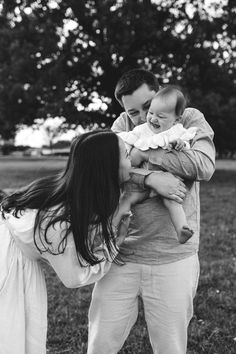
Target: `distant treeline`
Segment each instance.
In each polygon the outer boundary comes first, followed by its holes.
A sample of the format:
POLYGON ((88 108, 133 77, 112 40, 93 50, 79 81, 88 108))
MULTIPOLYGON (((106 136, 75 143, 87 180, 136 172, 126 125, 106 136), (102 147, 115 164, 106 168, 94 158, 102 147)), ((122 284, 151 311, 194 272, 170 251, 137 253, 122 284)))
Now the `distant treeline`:
POLYGON ((121 110, 114 98, 114 87, 122 72, 138 67, 152 70, 162 83, 176 83, 186 89, 190 98, 190 105, 201 110, 215 131, 215 141, 218 153, 222 155, 233 156, 236 150, 236 62, 235 58, 236 46, 236 1, 229 0, 225 6, 220 0, 208 8, 203 1, 182 0, 178 1, 172 0, 155 1, 147 0, 100 1, 92 0, 87 1, 77 0, 64 1, 54 0, 2 0, 0 7, 0 133, 4 139, 14 135, 16 125, 20 123, 31 124, 35 118, 45 118, 49 115, 66 117, 69 123, 77 123, 85 126, 95 122, 109 126, 121 110), (96 112, 90 112, 91 104, 95 100, 102 103, 96 112))

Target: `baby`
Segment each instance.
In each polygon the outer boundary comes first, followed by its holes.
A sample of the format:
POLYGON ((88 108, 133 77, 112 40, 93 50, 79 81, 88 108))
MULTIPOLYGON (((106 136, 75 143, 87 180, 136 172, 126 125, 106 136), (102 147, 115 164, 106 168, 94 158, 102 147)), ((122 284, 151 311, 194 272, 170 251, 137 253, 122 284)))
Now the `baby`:
MULTIPOLYGON (((159 147, 166 149, 174 149, 179 151, 190 148, 190 140, 192 140, 196 133, 197 129, 193 127, 186 129, 179 122, 186 106, 186 100, 180 89, 173 86, 167 86, 159 91, 152 100, 147 116, 147 122, 136 127, 131 132, 123 132, 118 134, 125 142, 129 152, 134 147, 144 151, 150 149, 155 149, 159 147)), ((164 198, 163 199, 164 204, 170 213, 170 217, 177 233, 178 239, 180 243, 185 243, 193 234, 193 232, 188 225, 185 213, 182 205, 174 201, 164 198)), ((154 192, 151 192, 150 197, 155 196, 154 192)), ((140 192, 131 192, 135 194, 140 192)))

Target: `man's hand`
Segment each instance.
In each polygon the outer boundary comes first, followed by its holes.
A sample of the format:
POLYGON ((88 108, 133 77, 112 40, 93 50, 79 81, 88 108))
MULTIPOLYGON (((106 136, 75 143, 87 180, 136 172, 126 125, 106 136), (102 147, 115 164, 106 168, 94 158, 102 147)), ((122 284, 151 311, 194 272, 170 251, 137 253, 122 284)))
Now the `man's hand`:
POLYGON ((185 197, 187 191, 185 185, 180 178, 176 177, 170 173, 166 172, 159 171, 157 172, 153 172, 147 176, 146 175, 145 181, 145 185, 150 188, 153 188, 157 193, 163 197, 173 200, 181 204, 183 201, 185 197))
POLYGON ((134 147, 133 148, 130 153, 131 165, 134 167, 139 167, 142 162, 150 160, 149 159, 149 155, 148 151, 142 151, 134 147))

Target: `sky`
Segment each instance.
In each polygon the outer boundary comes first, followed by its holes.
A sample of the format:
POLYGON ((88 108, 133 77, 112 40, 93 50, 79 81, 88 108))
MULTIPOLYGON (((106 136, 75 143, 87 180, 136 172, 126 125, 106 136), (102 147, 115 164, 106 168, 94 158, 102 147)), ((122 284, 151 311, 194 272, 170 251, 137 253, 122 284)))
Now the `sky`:
MULTIPOLYGON (((24 126, 20 128, 15 137, 15 145, 18 146, 29 146, 33 148, 40 148, 44 145, 45 146, 49 146, 50 144, 50 135, 48 134, 46 129, 42 126, 36 129, 35 127, 28 127, 24 126)), ((58 141, 72 141, 72 140, 75 136, 79 134, 83 134, 85 131, 80 125, 73 129, 69 129, 65 132, 60 133, 53 139, 53 143, 56 143, 58 141)))

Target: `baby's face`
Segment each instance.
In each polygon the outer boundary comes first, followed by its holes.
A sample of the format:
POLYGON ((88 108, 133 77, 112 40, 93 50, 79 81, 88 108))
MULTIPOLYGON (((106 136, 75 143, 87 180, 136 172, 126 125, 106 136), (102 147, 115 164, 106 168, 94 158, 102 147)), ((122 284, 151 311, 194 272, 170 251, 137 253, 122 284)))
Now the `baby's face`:
POLYGON ((167 97, 156 97, 152 100, 147 116, 147 123, 150 129, 155 133, 159 133, 167 130, 173 126, 176 122, 178 118, 175 113, 176 97, 169 96, 167 97))

